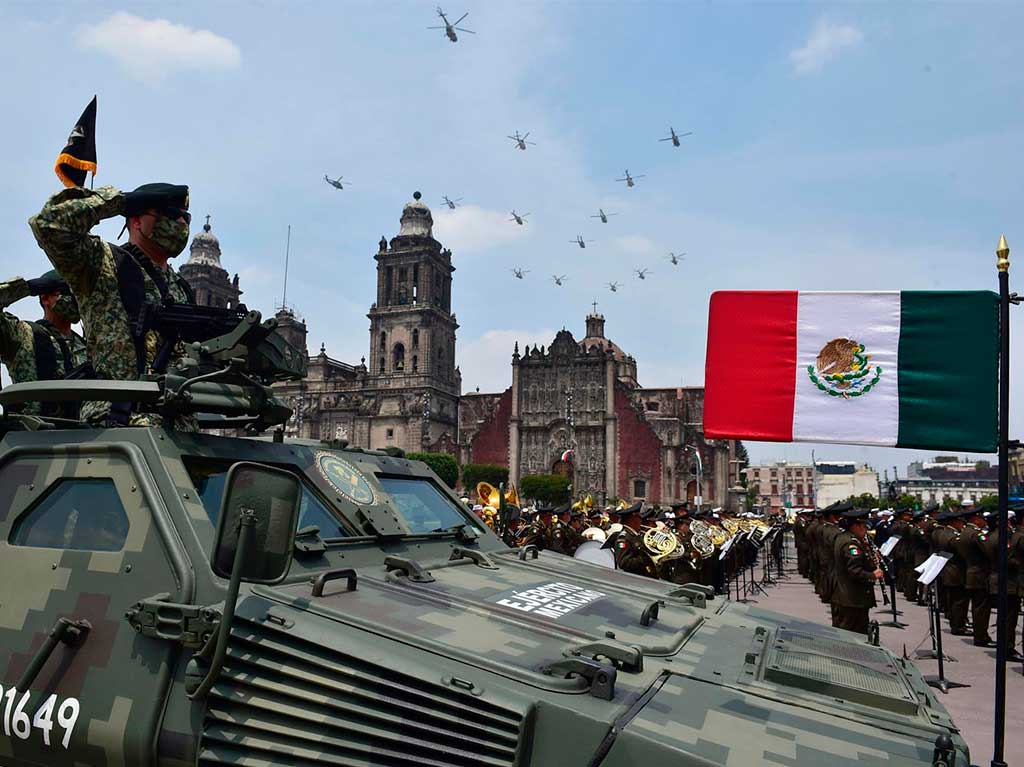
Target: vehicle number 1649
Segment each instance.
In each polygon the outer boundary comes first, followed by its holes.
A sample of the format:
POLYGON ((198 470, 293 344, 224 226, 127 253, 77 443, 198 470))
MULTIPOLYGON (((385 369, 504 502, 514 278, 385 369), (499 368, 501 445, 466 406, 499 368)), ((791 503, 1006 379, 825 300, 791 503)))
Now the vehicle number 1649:
POLYGON ((0 685, 0 707, 2 707, 2 727, 5 736, 26 740, 30 738, 33 728, 41 731, 44 745, 51 746, 51 732, 54 728, 54 714, 58 727, 62 729, 61 745, 67 749, 80 712, 80 704, 76 698, 66 698, 61 702, 56 694, 50 694, 30 718, 29 707, 30 692, 26 691, 20 694, 16 688, 10 688, 5 691, 0 685))

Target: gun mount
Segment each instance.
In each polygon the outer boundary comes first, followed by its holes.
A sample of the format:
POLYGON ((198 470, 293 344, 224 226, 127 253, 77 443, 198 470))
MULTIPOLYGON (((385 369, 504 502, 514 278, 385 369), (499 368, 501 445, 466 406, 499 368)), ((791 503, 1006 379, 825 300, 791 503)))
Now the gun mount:
MULTIPOLYGON (((156 324, 166 340, 153 364, 155 372, 136 381, 84 380, 59 380, 37 381, 13 385, 0 392, 0 405, 6 407, 31 402, 81 402, 94 401, 130 402, 135 411, 161 414, 170 424, 178 415, 196 415, 201 426, 224 428, 243 427, 255 434, 285 422, 293 413, 269 388, 274 381, 302 379, 307 371, 304 355, 275 332, 278 323, 273 319, 262 321, 259 311, 229 310, 171 305, 160 307, 156 324), (172 348, 181 355, 162 373, 172 348)), ((8 414, 7 418, 30 430, 76 425, 62 419, 8 414)))

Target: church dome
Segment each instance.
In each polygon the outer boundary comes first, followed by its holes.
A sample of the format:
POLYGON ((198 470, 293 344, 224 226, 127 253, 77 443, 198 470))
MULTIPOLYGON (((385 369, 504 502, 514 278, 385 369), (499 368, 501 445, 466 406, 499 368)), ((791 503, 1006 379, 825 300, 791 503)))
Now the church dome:
POLYGON ((218 238, 211 233, 211 228, 208 215, 207 220, 203 227, 203 231, 195 235, 190 247, 190 255, 187 263, 211 266, 221 268, 220 258, 221 250, 218 238))
POLYGON ((431 212, 427 205, 421 201, 421 193, 417 191, 413 194, 414 200, 404 206, 400 221, 401 225, 399 236, 418 236, 431 237, 433 220, 431 212))
POLYGON ((589 352, 594 349, 601 351, 611 351, 613 358, 618 361, 624 361, 628 355, 616 344, 605 336, 604 331, 605 317, 595 311, 587 316, 586 321, 587 335, 579 343, 580 348, 585 352, 589 352))

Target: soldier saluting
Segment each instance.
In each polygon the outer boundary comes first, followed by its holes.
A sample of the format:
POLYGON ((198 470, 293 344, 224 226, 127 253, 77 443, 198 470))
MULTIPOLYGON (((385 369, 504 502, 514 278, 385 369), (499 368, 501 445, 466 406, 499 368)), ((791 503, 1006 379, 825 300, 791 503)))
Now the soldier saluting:
MULTIPOLYGON (((0 310, 27 296, 38 296, 44 318, 34 321, 24 321, 7 312, 0 315, 0 359, 6 364, 13 383, 65 378, 86 361, 85 340, 72 330, 71 326, 79 321, 79 310, 67 284, 54 269, 38 278, 26 280, 19 277, 0 283, 0 310)), ((29 403, 20 412, 78 419, 78 407, 72 403, 29 403)))
MULTIPOLYGON (((41 248, 68 283, 77 300, 86 332, 87 349, 96 377, 113 380, 135 380, 148 373, 162 339, 149 325, 150 308, 167 302, 194 304, 191 287, 172 269, 168 261, 183 252, 189 238, 188 186, 153 182, 126 194, 109 185, 92 191, 81 187, 71 187, 51 197, 29 224, 41 248), (103 219, 124 215, 130 241, 124 246, 108 243, 89 233, 103 219)), ((150 425, 157 421, 151 416, 131 413, 128 403, 86 403, 82 408, 83 419, 117 425, 150 425)))
POLYGON ((833 611, 833 626, 867 635, 869 626, 869 610, 876 605, 874 583, 883 579, 883 574, 867 542, 867 518, 869 513, 867 509, 853 509, 842 514, 840 521, 842 529, 834 540, 833 560, 834 590, 832 595, 833 611))

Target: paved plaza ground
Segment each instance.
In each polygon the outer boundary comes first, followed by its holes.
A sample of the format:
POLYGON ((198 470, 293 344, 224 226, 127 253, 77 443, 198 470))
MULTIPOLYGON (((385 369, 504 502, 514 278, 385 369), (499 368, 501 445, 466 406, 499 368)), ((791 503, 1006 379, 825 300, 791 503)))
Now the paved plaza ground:
MULTIPOLYGON (((949 634, 948 625, 943 621, 944 652, 958 661, 945 664, 945 678, 970 685, 966 688, 951 689, 946 695, 936 691, 938 698, 947 709, 969 745, 973 764, 986 766, 990 764, 993 751, 993 731, 992 724, 994 699, 995 649, 974 647, 971 637, 957 637, 949 634)), ((829 625, 831 621, 828 606, 820 602, 811 584, 796 572, 795 550, 790 549, 790 557, 783 578, 766 587, 766 594, 753 594, 750 603, 762 608, 829 625)), ((937 675, 937 660, 916 660, 914 650, 918 646, 925 649, 932 647, 928 638, 928 612, 926 608, 904 602, 902 595, 897 594, 898 620, 908 625, 903 629, 881 626, 881 643, 900 656, 906 647, 907 654, 924 675, 937 675)), ((1024 765, 1024 679, 1020 662, 1007 665, 1007 693, 1005 761, 1009 765, 1024 765)), ((891 615, 874 609, 871 616, 881 622, 891 620, 891 615)), ((995 638, 995 610, 990 633, 995 638)))

